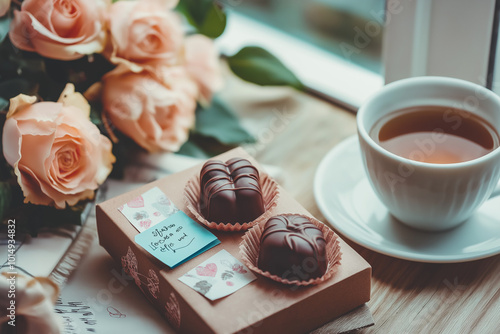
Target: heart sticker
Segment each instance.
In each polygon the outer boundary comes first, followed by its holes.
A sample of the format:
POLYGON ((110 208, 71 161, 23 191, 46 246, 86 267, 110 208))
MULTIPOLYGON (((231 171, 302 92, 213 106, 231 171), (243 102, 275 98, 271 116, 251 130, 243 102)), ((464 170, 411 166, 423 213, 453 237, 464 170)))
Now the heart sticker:
POLYGON ((139 196, 135 198, 127 203, 127 205, 131 208, 139 208, 144 207, 144 200, 142 196, 139 196))
POLYGON ((196 267, 196 273, 200 276, 204 276, 215 277, 215 276, 217 272, 217 267, 215 263, 208 263, 205 267, 201 266, 196 267))
POLYGON ((140 226, 146 229, 148 229, 151 225, 151 220, 149 219, 144 220, 140 221, 140 226))

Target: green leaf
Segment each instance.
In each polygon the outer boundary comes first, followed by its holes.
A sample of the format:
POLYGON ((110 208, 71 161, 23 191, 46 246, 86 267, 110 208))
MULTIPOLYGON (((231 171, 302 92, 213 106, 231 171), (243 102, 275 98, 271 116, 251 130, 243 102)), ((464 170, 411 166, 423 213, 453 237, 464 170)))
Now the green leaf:
POLYGON ((226 25, 227 19, 225 12, 217 3, 211 0, 181 0, 177 8, 186 18, 188 21, 199 33, 211 38, 217 38, 223 33, 226 25))
POLYGON ((210 155, 205 152, 203 148, 202 148, 197 144, 193 138, 193 136, 191 136, 191 138, 182 145, 180 149, 175 153, 179 154, 193 157, 205 159, 210 157, 210 155))
POLYGON ((236 115, 218 98, 214 97, 210 106, 204 109, 198 108, 196 116, 196 124, 194 132, 195 134, 199 134, 217 139, 222 144, 232 145, 251 142, 255 141, 251 134, 246 131, 241 125, 236 115))
POLYGON ((100 128, 103 124, 101 116, 102 106, 103 105, 99 102, 90 102, 91 110, 90 114, 90 118, 91 122, 100 128))
POLYGON ((210 106, 204 109, 200 107, 197 109, 196 120, 196 125, 190 134, 189 140, 176 153, 205 159, 212 156, 222 153, 242 143, 254 142, 256 140, 241 125, 236 115, 215 95, 210 106))
POLYGON ((221 8, 214 4, 213 4, 207 13, 205 18, 202 22, 198 27, 199 33, 211 38, 216 38, 220 36, 224 32, 227 21, 226 15, 221 8))
POLYGON ((4 218, 10 206, 12 197, 12 193, 10 184, 7 182, 0 182, 0 222, 4 218))
POLYGON ((7 15, 6 16, 0 17, 0 43, 2 43, 2 42, 8 34, 10 26, 10 24, 12 20, 12 18, 7 15))
POLYGON ((202 159, 206 159, 223 153, 237 146, 238 145, 228 145, 220 143, 216 138, 210 137, 205 136, 191 132, 189 139, 176 153, 178 154, 185 155, 202 159))
POLYGON ((0 111, 6 110, 8 105, 9 105, 9 101, 1 97, 0 98, 0 111))
POLYGON ((267 51, 259 47, 244 47, 236 54, 228 58, 228 64, 232 71, 238 76, 244 80, 263 86, 290 86, 299 90, 303 90, 304 86, 300 81, 286 66, 282 64, 280 60, 267 51))

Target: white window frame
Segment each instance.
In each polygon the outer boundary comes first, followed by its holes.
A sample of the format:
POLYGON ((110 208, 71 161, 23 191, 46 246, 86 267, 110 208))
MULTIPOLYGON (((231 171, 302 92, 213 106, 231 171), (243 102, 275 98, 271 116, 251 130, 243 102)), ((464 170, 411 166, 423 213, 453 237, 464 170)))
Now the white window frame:
POLYGON ((496 52, 498 25, 498 0, 386 0, 385 13, 370 12, 374 19, 367 22, 364 27, 355 27, 356 34, 352 43, 341 43, 341 48, 347 58, 350 52, 358 52, 368 44, 375 35, 383 33, 383 43, 382 58, 384 70, 383 76, 376 74, 339 56, 233 11, 229 15, 226 31, 217 41, 217 45, 223 54, 232 55, 242 47, 252 45, 264 47, 283 61, 311 91, 329 99, 355 112, 365 100, 387 83, 412 76, 433 75, 454 77, 478 83, 500 93, 500 52, 496 52), (494 71, 497 79, 491 81, 494 71), (495 60, 499 60, 498 66, 494 66, 495 60))
POLYGON ((491 50, 495 10, 495 0, 482 0, 478 1, 462 0, 386 0, 387 13, 383 43, 383 60, 385 68, 385 83, 405 78, 417 76, 445 76, 463 79, 486 86, 488 85, 488 73, 490 69, 490 52, 496 53, 496 50, 491 50))

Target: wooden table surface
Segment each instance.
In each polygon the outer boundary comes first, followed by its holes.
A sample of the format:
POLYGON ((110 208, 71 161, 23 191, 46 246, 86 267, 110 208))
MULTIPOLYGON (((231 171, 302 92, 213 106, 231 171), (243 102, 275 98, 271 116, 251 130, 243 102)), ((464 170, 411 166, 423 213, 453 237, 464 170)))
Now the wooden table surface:
MULTIPOLYGON (((431 264, 406 261, 379 254, 358 245, 342 237, 372 265, 373 271, 371 300, 368 304, 375 320, 375 325, 359 333, 500 333, 500 255, 472 262, 450 264, 431 264)), ((258 143, 248 147, 260 162, 280 166, 286 171, 283 186, 307 209, 320 220, 326 221, 316 205, 313 194, 313 179, 317 166, 328 151, 342 140, 356 132, 355 115, 341 108, 308 95, 285 89, 261 89, 244 85, 245 94, 237 94, 236 87, 225 92, 227 98, 234 107, 238 107, 244 120, 259 120, 257 135, 258 143), (287 126, 278 126, 280 121, 287 126)))

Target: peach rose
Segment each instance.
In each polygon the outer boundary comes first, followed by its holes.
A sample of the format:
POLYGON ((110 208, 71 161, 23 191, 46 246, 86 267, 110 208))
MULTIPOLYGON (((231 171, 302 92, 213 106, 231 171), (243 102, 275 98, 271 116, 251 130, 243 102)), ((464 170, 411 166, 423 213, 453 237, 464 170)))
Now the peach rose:
POLYGON ((21 11, 15 11, 9 34, 12 43, 17 47, 23 50, 36 52, 46 57, 63 60, 71 60, 79 58, 87 54, 97 53, 103 50, 106 35, 103 26, 103 12, 107 0, 26 0, 22 2, 21 11))
POLYGON ((139 72, 147 66, 164 65, 174 65, 178 63, 183 41, 184 35, 180 19, 176 14, 167 9, 176 5, 175 1, 166 3, 152 0, 146 1, 118 1, 111 5, 107 18, 111 39, 111 50, 106 52, 111 62, 126 64, 133 72, 139 72))
POLYGON ((194 125, 196 103, 195 98, 197 91, 196 85, 191 80, 182 67, 177 67, 160 70, 154 74, 148 71, 137 73, 131 72, 123 65, 105 75, 102 79, 102 102, 105 111, 114 126, 141 146, 150 152, 159 151, 177 151, 187 139, 189 130, 194 125))
POLYGON ((10 4, 11 0, 0 0, 0 17, 6 14, 9 8, 10 8, 10 4))
POLYGON ((98 186, 105 181, 111 170, 115 157, 111 154, 112 145, 108 138, 100 134, 99 129, 89 120, 90 106, 82 95, 74 92, 74 85, 68 84, 58 102, 43 102, 35 103, 37 97, 22 95, 12 98, 3 131, 3 150, 6 160, 13 168, 23 192, 26 203, 45 205, 53 205, 58 208, 65 208, 66 204, 71 206, 84 199, 92 199, 98 186))
POLYGON ((185 47, 185 65, 189 74, 198 84, 200 92, 200 100, 203 102, 209 102, 214 92, 215 92, 222 88, 223 80, 219 60, 219 55, 212 40, 205 36, 201 35, 193 35, 186 38, 185 47))

